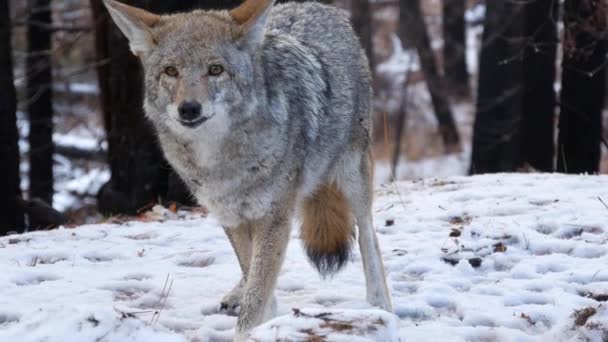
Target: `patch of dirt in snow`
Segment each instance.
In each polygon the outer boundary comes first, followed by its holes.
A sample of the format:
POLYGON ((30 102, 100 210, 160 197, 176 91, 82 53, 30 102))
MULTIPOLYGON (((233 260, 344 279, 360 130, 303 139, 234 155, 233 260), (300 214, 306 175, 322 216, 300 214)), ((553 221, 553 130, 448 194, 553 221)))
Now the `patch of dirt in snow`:
MULTIPOLYGON (((386 184, 377 188, 374 215, 397 318, 384 336, 398 335, 404 341, 504 341, 573 340, 606 341, 608 334, 608 210, 601 201, 608 202, 608 176, 571 176, 540 174, 500 174, 471 177, 458 177, 386 184)), ((164 216, 157 221, 94 225, 0 238, 0 341, 128 340, 133 341, 229 341, 233 336, 236 319, 219 311, 220 299, 241 279, 238 263, 219 224, 211 218, 168 218, 164 216)), ((293 307, 308 315, 331 314, 333 319, 343 321, 349 317, 372 317, 375 311, 366 302, 360 253, 355 248, 352 262, 341 273, 325 281, 317 275, 306 259, 299 241, 291 241, 276 289, 279 317, 255 331, 263 336, 274 336, 278 323, 283 331, 297 331, 298 324, 310 325, 302 336, 330 336, 327 329, 342 330, 347 326, 324 325, 314 320, 291 320, 293 307)), ((364 324, 352 318, 353 334, 364 335, 364 324)), ((298 240, 298 232, 294 230, 291 240, 298 240)), ((367 340, 377 339, 377 335, 368 335, 367 340)))

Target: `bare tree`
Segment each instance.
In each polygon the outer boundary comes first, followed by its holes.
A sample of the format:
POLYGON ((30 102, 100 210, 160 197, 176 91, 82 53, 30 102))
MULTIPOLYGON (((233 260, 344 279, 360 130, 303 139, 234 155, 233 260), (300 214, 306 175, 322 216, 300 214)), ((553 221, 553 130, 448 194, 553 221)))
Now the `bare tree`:
POLYGON ((458 98, 466 98, 470 97, 469 76, 466 61, 466 25, 465 20, 466 4, 466 0, 443 0, 443 33, 444 45, 443 49, 444 65, 444 70, 448 93, 452 96, 458 98))
POLYGON ((111 128, 111 101, 110 94, 109 71, 109 62, 110 54, 108 44, 108 39, 110 18, 108 13, 103 4, 102 0, 90 0, 90 4, 93 20, 93 26, 95 39, 96 69, 98 79, 99 91, 99 100, 105 128, 108 133, 111 128))
POLYGON ((0 236, 14 230, 22 231, 25 225, 23 209, 19 204, 18 198, 21 197, 19 167, 18 131, 16 125, 16 92, 14 87, 11 36, 11 21, 8 1, 0 1, 0 8, 0 125, 0 162, 1 166, 0 171, 0 215, 0 236))
POLYGON ((423 17, 420 5, 420 0, 400 0, 400 15, 399 32, 402 39, 417 49, 421 65, 426 81, 427 86, 430 93, 435 114, 439 124, 439 130, 442 137, 446 153, 448 153, 460 150, 460 139, 446 94, 446 88, 445 81, 439 73, 436 61, 430 44, 430 40, 423 17))
POLYGON ((470 173, 504 172, 517 170, 521 139, 520 123, 523 99, 523 71, 522 54, 524 50, 523 45, 523 18, 522 3, 505 0, 493 0, 486 2, 486 15, 484 23, 483 40, 480 63, 476 114, 474 128, 472 159, 470 169, 470 173))
MULTIPOLYGON (((334 1, 332 0, 278 0, 275 2, 279 3, 296 2, 303 2, 314 1, 323 3, 327 4, 330 4, 334 1)), ((242 0, 241 1, 238 2, 242 2, 242 0)))
MULTIPOLYGON (((52 27, 51 8, 51 0, 28 0, 27 30, 26 89, 27 112, 29 116, 30 128, 28 139, 30 145, 29 160, 30 164, 29 175, 29 199, 38 198, 52 206, 53 188, 53 143, 52 139, 53 129, 52 84, 51 41, 52 31, 48 28, 52 27)), ((37 227, 38 223, 31 220, 30 227, 37 227)))
POLYGON ((352 0, 351 8, 352 16, 352 22, 354 30, 356 31, 360 39, 362 46, 366 52, 366 53, 372 72, 375 72, 375 66, 373 42, 373 27, 372 25, 373 15, 369 0, 352 0))
POLYGON ((576 173, 586 172, 591 173, 598 172, 601 151, 602 111, 604 103, 606 90, 605 76, 607 47, 606 46, 606 2, 602 0, 566 0, 564 7, 564 22, 565 26, 564 43, 564 55, 562 69, 561 109, 559 122, 558 155, 557 168, 559 172, 576 173))
POLYGON ((535 0, 524 3, 525 18, 524 33, 525 45, 523 65, 524 92, 523 97, 523 110, 521 122, 521 137, 523 141, 520 145, 519 159, 516 164, 518 168, 529 166, 536 170, 547 172, 554 171, 554 130, 556 114, 556 95, 554 87, 556 76, 556 57, 558 41, 557 33, 558 11, 558 1, 535 0))

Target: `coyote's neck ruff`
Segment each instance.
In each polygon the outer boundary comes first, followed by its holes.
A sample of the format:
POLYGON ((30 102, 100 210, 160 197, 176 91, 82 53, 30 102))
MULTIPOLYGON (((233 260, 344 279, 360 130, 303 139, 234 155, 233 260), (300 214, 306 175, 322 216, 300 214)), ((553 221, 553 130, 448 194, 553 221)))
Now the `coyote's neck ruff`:
POLYGON ((313 3, 279 5, 273 8, 273 0, 248 0, 232 11, 200 11, 164 16, 159 16, 109 0, 104 0, 114 20, 129 40, 131 48, 143 64, 145 75, 145 113, 156 129, 165 156, 186 183, 199 202, 210 210, 226 228, 244 273, 243 281, 226 297, 225 305, 241 306, 236 339, 243 339, 248 330, 268 317, 272 310, 271 295, 289 236, 290 219, 300 213, 303 223, 302 238, 310 258, 323 274, 337 271, 348 259, 356 219, 370 302, 386 309, 391 306, 371 217, 372 185, 371 134, 371 93, 368 63, 345 13, 335 8, 313 3))

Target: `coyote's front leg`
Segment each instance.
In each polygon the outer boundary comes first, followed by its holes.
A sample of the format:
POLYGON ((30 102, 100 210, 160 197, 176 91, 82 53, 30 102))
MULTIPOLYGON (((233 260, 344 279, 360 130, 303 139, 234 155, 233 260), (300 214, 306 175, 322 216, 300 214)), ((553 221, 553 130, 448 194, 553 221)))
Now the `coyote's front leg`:
POLYGON ((268 314, 272 309, 273 303, 272 299, 273 292, 284 257, 289 238, 289 215, 279 215, 255 224, 252 228, 252 255, 240 305, 241 307, 237 325, 235 341, 245 341, 251 329, 260 324, 266 319, 270 318, 268 314))
POLYGON ((224 230, 235 252, 242 271, 242 278, 230 292, 223 297, 219 310, 229 315, 237 315, 239 310, 240 302, 247 277, 252 251, 252 234, 250 225, 246 224, 242 224, 234 228, 229 228, 225 227, 224 230))

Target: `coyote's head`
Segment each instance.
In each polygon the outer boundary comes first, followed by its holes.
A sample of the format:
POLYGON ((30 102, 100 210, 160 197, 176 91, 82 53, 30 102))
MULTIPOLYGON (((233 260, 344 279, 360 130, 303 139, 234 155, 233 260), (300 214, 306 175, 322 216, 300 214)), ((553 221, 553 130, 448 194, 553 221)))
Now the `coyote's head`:
POLYGON ((231 115, 250 115, 255 87, 254 59, 263 42, 265 22, 274 0, 247 0, 239 7, 230 11, 199 11, 170 15, 157 15, 111 0, 103 0, 114 21, 128 39, 133 53, 139 57, 144 67, 145 79, 146 109, 151 120, 177 134, 199 129, 209 129, 216 135, 226 131, 236 119, 231 115))

